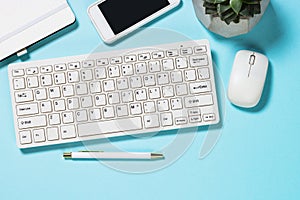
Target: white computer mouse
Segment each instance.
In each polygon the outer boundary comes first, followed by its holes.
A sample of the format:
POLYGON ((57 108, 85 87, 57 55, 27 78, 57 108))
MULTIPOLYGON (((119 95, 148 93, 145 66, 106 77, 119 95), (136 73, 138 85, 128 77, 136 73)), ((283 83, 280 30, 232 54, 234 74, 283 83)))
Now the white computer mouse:
POLYGON ((229 82, 228 90, 227 94, 230 101, 235 105, 242 107, 249 108, 253 107, 257 105, 261 97, 265 82, 268 68, 268 59, 265 55, 255 52, 246 50, 242 50, 237 53, 233 65, 231 74, 229 82))

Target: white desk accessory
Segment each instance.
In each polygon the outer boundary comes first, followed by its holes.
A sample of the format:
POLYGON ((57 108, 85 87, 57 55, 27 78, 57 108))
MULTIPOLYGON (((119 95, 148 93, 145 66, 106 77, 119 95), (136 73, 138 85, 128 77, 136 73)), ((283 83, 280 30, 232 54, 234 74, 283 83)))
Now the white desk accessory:
POLYGON ((110 137, 191 127, 215 124, 219 122, 218 98, 217 99, 210 47, 207 40, 198 40, 131 49, 52 59, 23 63, 9 64, 9 74, 17 143, 20 148, 24 148, 71 142, 110 137))
POLYGON ((63 157, 67 159, 99 159, 116 160, 114 159, 121 160, 146 160, 163 159, 164 155, 160 153, 139 152, 111 152, 93 151, 81 151, 77 152, 67 152, 63 154, 63 157))
POLYGON ((75 21, 75 17, 66 0, 0 0, 1 5, 0 8, 0 61, 9 56, 17 52, 19 57, 27 53, 26 48, 31 45, 48 36, 71 24, 75 21))
POLYGON ((263 90, 267 74, 268 66, 268 59, 265 55, 255 52, 246 50, 242 50, 237 52, 233 66, 230 78, 228 89, 228 97, 231 102, 236 105, 242 107, 248 108, 253 107, 257 105, 261 97, 263 90))

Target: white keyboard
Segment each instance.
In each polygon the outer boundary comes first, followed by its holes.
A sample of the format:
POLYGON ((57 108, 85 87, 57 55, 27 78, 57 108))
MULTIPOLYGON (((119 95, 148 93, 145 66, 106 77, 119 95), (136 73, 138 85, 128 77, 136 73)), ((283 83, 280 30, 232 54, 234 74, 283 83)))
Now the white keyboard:
POLYGON ((199 40, 139 48, 60 58, 13 64, 9 65, 9 73, 16 137, 18 147, 25 148, 110 137, 182 128, 215 124, 219 122, 219 115, 210 47, 207 40, 199 40))

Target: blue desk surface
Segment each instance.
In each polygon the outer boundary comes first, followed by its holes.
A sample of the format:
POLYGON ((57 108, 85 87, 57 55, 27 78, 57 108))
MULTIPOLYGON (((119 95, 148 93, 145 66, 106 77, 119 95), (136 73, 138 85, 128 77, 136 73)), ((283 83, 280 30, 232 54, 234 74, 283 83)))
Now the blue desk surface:
MULTIPOLYGON (((148 25, 146 30, 140 31, 113 47, 105 47, 89 20, 85 10, 94 0, 68 0, 77 18, 77 23, 70 28, 51 37, 31 47, 29 61, 90 53, 99 46, 104 49, 119 48, 128 40, 133 41, 151 28, 158 28, 164 32, 175 32, 191 39, 200 39, 205 38, 210 41, 217 74, 220 78, 221 93, 225 94, 235 53, 241 49, 255 49, 269 56, 270 65, 267 82, 262 102, 258 108, 250 110, 239 109, 231 105, 225 97, 222 106, 223 124, 219 129, 221 136, 213 151, 204 159, 199 159, 200 149, 208 130, 200 127, 195 135, 194 130, 187 131, 183 134, 187 142, 178 158, 163 166, 157 165, 153 172, 133 174, 134 169, 142 173, 146 163, 132 162, 127 170, 125 164, 102 163, 97 161, 65 161, 62 157, 62 152, 86 149, 86 144, 74 144, 21 151, 16 146, 7 72, 7 64, 11 59, 1 63, 0 74, 0 125, 1 129, 0 140, 1 163, 0 168, 0 199, 207 199, 211 200, 226 199, 265 199, 300 199, 300 133, 300 123, 297 115, 300 111, 299 101, 300 93, 299 75, 300 71, 299 62, 300 41, 299 34, 300 2, 296 0, 288 1, 273 0, 261 21, 249 34, 231 39, 223 39, 207 31, 196 19, 191 0, 184 0, 179 9, 148 25)), ((169 134, 162 134, 152 138, 121 138, 111 140, 110 144, 126 150, 156 150, 169 145, 176 140, 176 132, 169 134)), ((105 143, 100 143, 99 148, 106 148, 105 143)), ((175 153, 177 147, 172 146, 175 153)), ((146 46, 148 39, 144 40, 146 46)))

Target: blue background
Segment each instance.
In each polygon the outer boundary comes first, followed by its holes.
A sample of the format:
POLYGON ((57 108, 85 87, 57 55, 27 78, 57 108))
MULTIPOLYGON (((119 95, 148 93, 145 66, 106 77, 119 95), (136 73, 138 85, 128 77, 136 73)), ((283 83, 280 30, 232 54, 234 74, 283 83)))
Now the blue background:
MULTIPOLYGON (((248 34, 230 39, 221 38, 207 31, 196 18, 191 0, 183 0, 182 5, 175 11, 146 26, 151 27, 164 28, 176 31, 192 39, 202 39, 206 38, 210 41, 214 61, 226 89, 228 82, 235 53, 241 49, 252 49, 262 52, 268 56, 270 63, 267 81, 262 101, 258 107, 249 110, 241 109, 233 106, 225 98, 225 112, 223 118, 222 136, 210 155, 203 160, 199 160, 199 151, 207 130, 200 129, 191 145, 178 160, 164 168, 150 173, 135 174, 117 171, 96 161, 65 161, 61 156, 63 152, 79 150, 85 148, 80 144, 59 146, 26 151, 20 151, 16 146, 7 72, 8 63, 14 61, 14 56, 1 63, 0 72, 0 150, 1 154, 0 177, 0 199, 205 199, 209 200, 226 199, 241 199, 245 200, 262 199, 286 199, 293 200, 300 199, 300 133, 300 125, 297 113, 300 113, 299 100, 300 94, 299 73, 300 75, 299 58, 300 45, 299 32, 300 2, 296 0, 287 1, 273 0, 259 24, 248 34)), ((103 43, 90 22, 86 13, 87 7, 95 1, 91 0, 80 1, 76 0, 68 0, 77 18, 77 23, 71 27, 41 42, 30 48, 30 60, 35 60, 74 55, 87 54, 103 43)), ((131 140, 126 138, 113 141, 127 149, 139 148, 139 140, 131 140)), ((159 143, 173 136, 157 136, 154 141, 159 143)), ((117 48, 121 43, 111 48, 117 48)), ((139 31, 136 35, 143 33, 139 31)))

